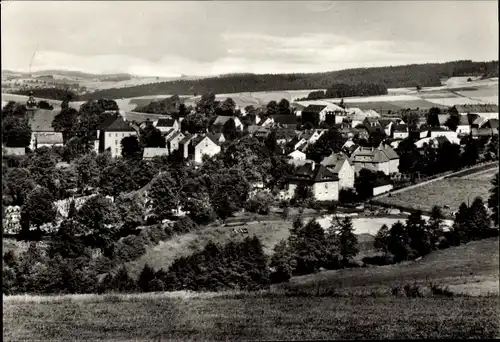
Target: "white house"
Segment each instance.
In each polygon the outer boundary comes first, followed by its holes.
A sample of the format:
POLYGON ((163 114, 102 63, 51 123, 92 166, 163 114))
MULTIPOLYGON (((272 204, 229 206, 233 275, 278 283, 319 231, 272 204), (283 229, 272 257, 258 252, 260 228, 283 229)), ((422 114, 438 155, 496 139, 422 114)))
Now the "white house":
POLYGON ((301 166, 291 178, 285 190, 281 194, 281 198, 286 199, 290 199, 294 197, 296 191, 299 186, 305 186, 311 188, 314 199, 318 201, 337 201, 339 194, 339 181, 337 176, 336 176, 323 165, 312 162, 301 166))
POLYGON ((401 124, 399 125, 395 125, 394 127, 393 134, 393 138, 396 139, 405 139, 409 136, 409 132, 408 127, 406 124, 401 124))
POLYGON ((471 132, 471 126, 469 122, 468 115, 466 114, 464 115, 459 115, 459 123, 458 123, 456 131, 457 135, 469 135, 471 132))
POLYGON ((170 153, 174 152, 175 151, 179 148, 179 144, 185 137, 186 136, 182 133, 178 131, 176 131, 172 133, 174 134, 169 135, 166 139, 167 148, 168 148, 170 153))
POLYGON ((307 141, 308 141, 309 144, 313 144, 324 134, 326 130, 322 130, 316 129, 312 134, 307 141))
POLYGON ((221 148, 215 139, 213 135, 205 135, 203 136, 198 136, 191 140, 190 144, 193 149, 193 158, 196 163, 202 163, 202 159, 203 155, 213 156, 221 152, 221 148))
POLYGON ((356 174, 358 174, 361 169, 365 168, 375 172, 380 171, 387 175, 399 172, 399 157, 395 151, 388 145, 381 144, 378 148, 370 147, 360 147, 351 154, 351 159, 355 167, 356 174))
POLYGON ((113 116, 108 119, 102 124, 98 128, 97 136, 98 142, 98 152, 100 153, 106 150, 110 150, 112 157, 116 157, 121 156, 121 142, 123 138, 130 136, 136 136, 137 134, 136 130, 127 122, 123 120, 122 116, 113 116))
POLYGON ((145 160, 149 160, 155 158, 153 157, 162 156, 167 156, 169 155, 169 151, 168 148, 150 147, 145 147, 143 153, 143 159, 145 160))
POLYGON ((172 129, 176 131, 180 130, 180 126, 178 121, 174 119, 161 118, 156 121, 155 127, 159 129, 162 133, 166 132, 172 129))
POLYGON ((298 150, 294 150, 294 151, 288 154, 287 157, 289 158, 288 162, 291 164, 296 165, 303 165, 306 159, 306 154, 298 150))
POLYGON ((343 154, 336 154, 334 153, 329 156, 324 158, 321 162, 321 165, 325 166, 331 172, 338 177, 339 181, 339 189, 348 188, 354 188, 355 171, 355 167, 347 156, 343 154))
POLYGON ((438 138, 436 137, 442 136, 446 137, 450 142, 456 144, 460 144, 460 140, 458 137, 458 133, 455 131, 453 131, 441 128, 431 128, 430 130, 429 137, 434 138, 438 138))

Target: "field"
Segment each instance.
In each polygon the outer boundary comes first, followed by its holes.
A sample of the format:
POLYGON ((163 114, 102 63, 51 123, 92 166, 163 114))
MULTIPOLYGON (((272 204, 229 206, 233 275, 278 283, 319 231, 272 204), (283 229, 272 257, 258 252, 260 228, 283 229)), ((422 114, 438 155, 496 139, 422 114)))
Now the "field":
MULTIPOLYGON (((226 243, 231 240, 242 239, 247 235, 238 234, 234 235, 232 233, 233 228, 247 228, 249 236, 257 235, 262 242, 264 247, 264 251, 267 255, 271 255, 276 244, 283 239, 288 238, 290 229, 292 225, 292 219, 287 221, 277 218, 266 218, 259 222, 253 221, 246 225, 241 225, 228 227, 224 227, 213 225, 194 232, 176 236, 166 241, 161 242, 157 245, 147 250, 146 254, 137 260, 128 263, 127 268, 132 276, 137 277, 146 263, 156 269, 167 269, 175 259, 181 256, 186 256, 203 249, 210 240, 216 243, 226 243)), ((363 256, 373 251, 372 245, 373 237, 383 224, 391 225, 398 220, 404 221, 406 218, 353 218, 353 225, 355 233, 360 236, 361 248, 363 256)), ((326 229, 330 224, 330 218, 322 218, 317 221, 326 229)), ((303 222, 307 222, 311 218, 305 218, 303 222)))
POLYGON ((471 203, 479 195, 485 202, 489 196, 489 191, 491 187, 491 180, 494 174, 498 172, 498 168, 489 171, 472 174, 462 177, 454 177, 431 182, 412 189, 394 194, 390 197, 383 197, 376 200, 379 202, 404 207, 408 207, 425 211, 430 211, 434 205, 438 205, 442 207, 446 205, 450 206, 450 211, 456 211, 462 202, 471 203))
POLYGON ((429 281, 447 286, 454 292, 474 295, 499 294, 499 262, 498 237, 484 240, 471 242, 467 244, 433 252, 417 262, 409 262, 386 266, 330 271, 326 271, 316 274, 292 278, 289 284, 279 286, 287 288, 305 290, 313 290, 318 287, 325 291, 330 289, 341 295, 368 295, 374 293, 381 295, 388 292, 393 286, 408 283, 415 283, 424 285, 429 281))
POLYGON ((285 295, 281 285, 268 292, 250 293, 227 292, 223 293, 195 293, 182 292, 127 295, 83 295, 44 297, 4 296, 3 335, 6 341, 23 340, 171 340, 180 341, 235 340, 281 340, 435 338, 500 338, 498 297, 493 295, 476 297, 457 296, 449 298, 438 297, 406 298, 383 295, 364 296, 360 286, 365 293, 404 282, 422 281, 426 278, 456 284, 495 277, 498 291, 498 239, 489 239, 434 253, 415 263, 364 269, 324 272, 309 276, 294 278, 289 287, 298 287, 311 294, 316 292, 318 286, 335 289, 339 296, 285 295), (362 296, 343 296, 342 289, 352 289, 362 296))

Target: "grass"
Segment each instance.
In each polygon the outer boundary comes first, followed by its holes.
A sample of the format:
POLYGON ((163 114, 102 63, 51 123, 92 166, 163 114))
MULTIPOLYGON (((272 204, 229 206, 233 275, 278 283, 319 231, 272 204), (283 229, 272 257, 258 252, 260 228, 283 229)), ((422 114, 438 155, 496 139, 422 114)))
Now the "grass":
POLYGON ((462 283, 481 285, 477 280, 487 279, 491 282, 495 279, 498 291, 499 256, 497 239, 488 239, 432 253, 418 262, 372 268, 362 268, 323 272, 307 276, 292 278, 291 284, 274 286, 272 290, 253 293, 244 293, 233 291, 218 293, 195 293, 182 291, 167 293, 48 296, 4 296, 3 334, 5 340, 165 340, 193 341, 198 340, 275 340, 348 339, 443 338, 500 338, 498 295, 471 297, 467 296, 410 298, 393 296, 386 294, 393 286, 430 281, 447 285, 453 290, 462 283), (334 290, 330 296, 314 296, 317 287, 334 290), (291 297, 289 291, 294 288, 303 293, 291 297))
POLYGON ((201 296, 187 297, 157 297, 147 296, 134 299, 108 296, 105 300, 78 300, 34 302, 4 300, 3 333, 5 341, 22 340, 143 340, 205 341, 252 340, 384 339, 405 338, 499 338, 498 321, 498 306, 493 303, 498 298, 469 298, 465 297, 445 298, 322 298, 243 295, 219 297, 201 296))
POLYGON ((276 285, 277 288, 305 291, 317 291, 319 287, 323 291, 331 290, 340 295, 369 295, 375 293, 379 295, 387 294, 393 286, 416 282, 424 285, 431 281, 439 284, 448 286, 453 292, 474 295, 485 295, 490 293, 499 294, 499 261, 498 238, 490 238, 443 250, 436 251, 424 257, 417 262, 408 262, 385 266, 327 271, 315 274, 292 278, 290 283, 276 285))
POLYGON ((433 205, 438 204, 441 206, 449 205, 451 211, 456 211, 462 202, 467 203, 468 199, 471 204, 476 196, 480 196, 485 202, 489 196, 489 191, 491 187, 490 180, 478 179, 470 179, 473 175, 470 175, 466 178, 454 178, 444 179, 426 184, 416 188, 394 194, 390 197, 383 197, 377 200, 377 202, 426 211, 430 211, 433 205))

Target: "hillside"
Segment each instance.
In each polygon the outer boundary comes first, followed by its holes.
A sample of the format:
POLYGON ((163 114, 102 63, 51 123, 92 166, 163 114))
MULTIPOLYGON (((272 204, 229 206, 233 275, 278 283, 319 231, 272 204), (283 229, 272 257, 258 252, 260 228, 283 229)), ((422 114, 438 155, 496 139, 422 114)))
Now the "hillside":
POLYGON ((365 82, 383 84, 388 88, 441 86, 441 77, 448 77, 468 75, 481 75, 498 73, 498 61, 486 62, 456 61, 439 64, 419 64, 383 67, 350 69, 330 72, 302 74, 272 74, 260 75, 248 74, 226 75, 198 80, 181 80, 148 84, 118 89, 112 88, 87 94, 81 99, 94 98, 125 98, 151 95, 174 94, 197 94, 209 92, 222 93, 252 92, 278 90, 296 90, 329 88, 334 83, 360 84, 365 82))
POLYGON ((300 286, 304 293, 293 296, 286 295, 279 289, 265 293, 243 293, 235 291, 219 293, 200 293, 184 292, 108 295, 31 296, 4 296, 3 336, 8 340, 184 340, 290 340, 375 339, 500 338, 498 320, 498 296, 403 298, 384 295, 365 296, 374 289, 424 280, 427 275, 437 282, 454 277, 459 280, 477 281, 481 276, 495 278, 498 291, 498 239, 488 239, 433 253, 415 264, 326 272, 293 279, 291 285, 300 286), (317 296, 319 287, 324 287, 323 294, 330 287, 342 296, 317 296), (344 297, 339 290, 351 288, 361 296, 344 297))

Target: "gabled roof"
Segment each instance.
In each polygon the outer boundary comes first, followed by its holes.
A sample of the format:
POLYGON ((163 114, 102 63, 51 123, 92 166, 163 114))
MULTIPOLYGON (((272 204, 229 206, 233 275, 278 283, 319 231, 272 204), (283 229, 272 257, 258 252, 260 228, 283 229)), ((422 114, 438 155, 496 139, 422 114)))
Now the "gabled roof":
POLYGON ((436 141, 439 146, 440 144, 440 146, 447 142, 451 142, 449 140, 446 136, 439 136, 435 138, 434 137, 434 141, 436 141))
POLYGON ((378 149, 371 147, 361 147, 353 153, 352 158, 354 162, 358 161, 359 162, 367 162, 364 160, 367 156, 370 160, 370 162, 376 163, 380 163, 389 161, 389 159, 385 153, 384 153, 379 149, 378 149))
POLYGON ((320 164, 311 163, 307 163, 298 168, 298 169, 292 178, 295 180, 311 182, 312 183, 324 182, 337 181, 339 180, 338 176, 337 176, 330 171, 324 166, 320 164))
POLYGON ((382 126, 387 127, 390 123, 394 123, 394 120, 392 119, 382 118, 377 120, 379 121, 379 122, 382 126))
POLYGON ((499 125, 499 119, 490 119, 484 126, 491 128, 498 129, 499 125))
POLYGON ((331 155, 326 157, 322 160, 320 164, 330 169, 334 174, 338 174, 344 162, 347 161, 351 166, 352 164, 347 155, 339 153, 332 153, 331 155))
POLYGON ((296 125, 297 123, 297 117, 294 115, 273 115, 272 118, 273 119, 275 123, 283 125, 296 125))
POLYGON ((379 124, 380 123, 378 117, 367 116, 365 119, 367 122, 371 123, 375 123, 379 124))
POLYGON ((173 119, 164 118, 160 118, 157 123, 156 126, 157 127, 173 127, 175 123, 175 120, 173 119))
POLYGON ((213 125, 223 125, 230 120, 234 118, 231 116, 217 116, 216 120, 214 121, 213 125))
POLYGON ((408 132, 408 126, 405 124, 399 124, 394 127, 394 132, 408 132))
POLYGON ((222 133, 207 133, 206 136, 216 144, 219 145, 220 143, 220 139, 223 137, 222 133))
POLYGON ((469 120, 468 115, 459 115, 459 121, 458 125, 463 126, 469 126, 469 120))
POLYGON ((180 144, 184 144, 188 143, 197 136, 195 135, 191 135, 189 134, 185 136, 179 143, 180 144))
POLYGON ((445 125, 449 117, 450 117, 449 114, 438 114, 438 118, 440 126, 441 125, 445 125))
POLYGON ((456 110, 460 113, 498 113, 498 105, 494 104, 465 104, 461 105, 456 105, 454 106, 456 110))
POLYGON ((124 121, 122 117, 121 116, 117 116, 115 117, 111 117, 103 122, 104 123, 100 125, 98 129, 105 131, 126 132, 136 131, 128 122, 124 121))
POLYGON ((31 128, 33 132, 54 132, 54 129, 52 127, 52 123, 56 115, 57 115, 61 112, 58 110, 50 110, 38 109, 33 112, 35 113, 31 122, 31 128))
POLYGON ((166 139, 167 142, 171 142, 171 141, 180 136, 183 137, 183 134, 182 133, 177 131, 177 132, 174 133, 166 139))
POLYGON ((306 113, 304 112, 311 113, 319 113, 327 107, 326 105, 315 105, 311 104, 302 110, 302 113, 306 113))
POLYGON ((390 160, 399 159, 399 156, 390 145, 382 143, 381 144, 379 147, 381 150, 390 160))

